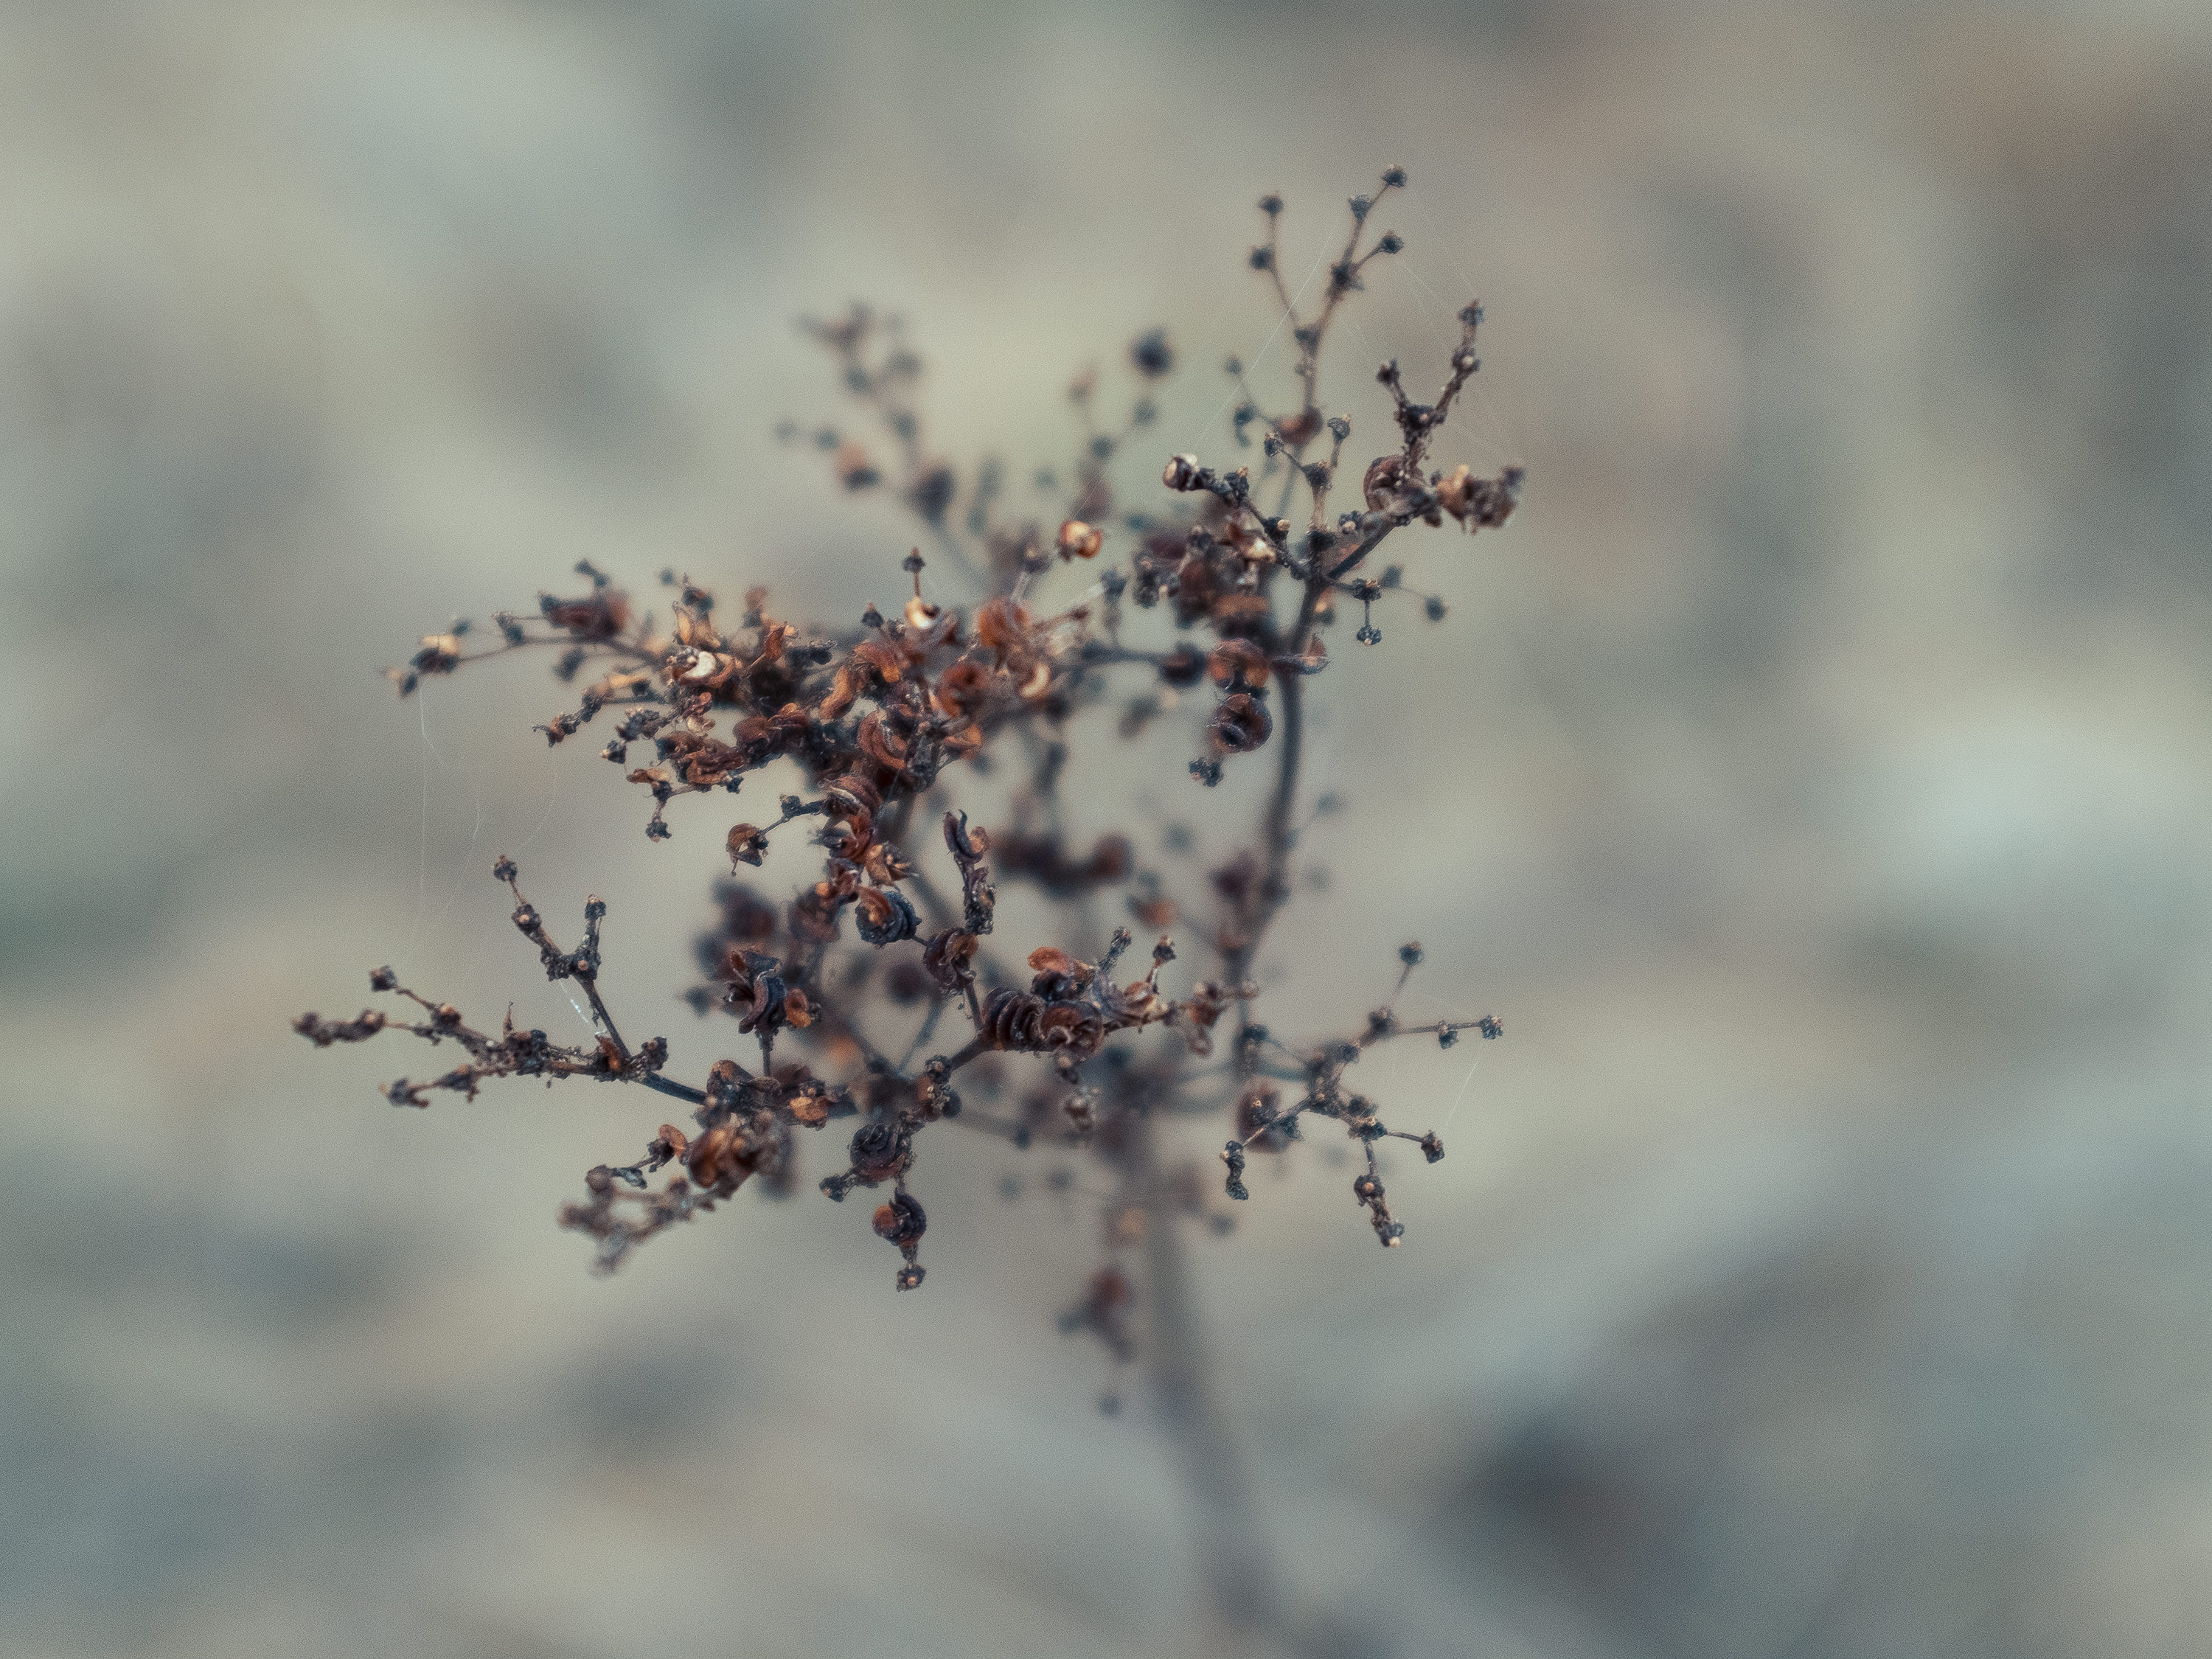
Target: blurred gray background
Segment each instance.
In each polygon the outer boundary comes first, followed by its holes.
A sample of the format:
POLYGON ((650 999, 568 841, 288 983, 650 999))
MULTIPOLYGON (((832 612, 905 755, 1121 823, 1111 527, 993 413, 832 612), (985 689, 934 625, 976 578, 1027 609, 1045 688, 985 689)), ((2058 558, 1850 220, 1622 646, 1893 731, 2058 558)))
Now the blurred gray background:
MULTIPOLYGON (((696 1072, 730 1041, 675 1003, 718 852, 708 829, 649 847, 637 804, 583 744, 550 752, 526 728, 562 705, 537 665, 505 665, 401 704, 375 672, 448 616, 530 602, 584 556, 644 587, 664 564, 837 620, 896 592, 907 526, 769 432, 848 413, 793 319, 865 297, 912 318, 945 453, 1066 464, 1067 377, 1164 322, 1182 356, 1152 448, 1228 455, 1224 354, 1285 386, 1265 288, 1242 266, 1262 191, 1285 191, 1294 276, 1386 162, 1413 173, 1386 216, 1409 246, 1348 316, 1326 388, 1372 434, 1382 356, 1431 374, 1471 294, 1489 306, 1483 374, 1440 459, 1530 467, 1526 507, 1504 535, 1413 542, 1407 581, 1452 604, 1441 627, 1388 611, 1378 651, 1335 637, 1314 780, 1348 802, 1304 842, 1317 881, 1267 960, 1277 1030, 1325 1033, 1379 1001, 1406 936, 1430 947, 1408 1011, 1504 1016, 1506 1041, 1374 1056, 1360 1081, 1409 1127, 1446 1127, 1447 1161, 1392 1166, 1408 1248, 1378 1252, 1326 1161, 1301 1155, 1196 1260, 1218 1384, 1235 1403, 1296 1606, 1346 1652, 1577 1659, 1893 1659, 2212 1654, 2212 12, 2192 3, 939 6, 41 0, 0 8, 0 1651, 15 1655, 1195 1654, 1210 1645, 1176 1460, 1142 1391, 1103 1419, 1110 1367, 1051 1325, 1095 1256, 1095 1216, 997 1142, 931 1143, 931 1281, 908 1297, 849 1207, 744 1202, 599 1280, 550 1211, 658 1117, 605 1091, 508 1090, 395 1114, 373 1085, 424 1059, 386 1044, 318 1055, 285 1029, 301 1008, 351 1013, 377 963, 487 1018, 572 1020, 507 928, 489 857, 515 852, 550 915, 605 894, 613 999, 696 1072)), ((1121 814, 1151 859, 1195 794, 1169 735, 1121 814)))

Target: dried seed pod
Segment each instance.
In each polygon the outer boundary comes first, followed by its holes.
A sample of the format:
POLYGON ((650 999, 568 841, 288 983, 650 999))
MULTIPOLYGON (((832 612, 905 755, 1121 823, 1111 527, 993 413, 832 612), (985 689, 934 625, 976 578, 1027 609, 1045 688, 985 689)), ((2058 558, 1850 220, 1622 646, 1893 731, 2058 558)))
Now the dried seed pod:
POLYGON ((1061 987, 1072 991, 1088 982, 1092 970, 1088 965, 1078 962, 1066 952, 1054 947, 1047 946, 1033 951, 1028 957, 1028 964, 1037 978, 1034 989, 1042 994, 1057 994, 1061 987))
POLYGON ((866 888, 856 897, 856 916, 860 939, 879 947, 914 937, 918 930, 919 918, 912 903, 896 888, 866 888))
POLYGON ((1171 457, 1164 467, 1162 477, 1163 484, 1170 491, 1187 492, 1201 487, 1199 482, 1202 471, 1194 455, 1179 453, 1171 457))
POLYGON ((927 1230, 927 1216, 920 1203, 906 1193, 896 1193, 874 1212, 872 1225, 878 1237, 903 1249, 917 1243, 927 1230))
POLYGON ((872 781, 858 773, 848 773, 833 780, 824 787, 825 808, 832 817, 851 820, 870 820, 881 805, 881 794, 872 781))
POLYGON ((1369 509, 1379 512, 1387 509, 1394 495, 1403 488, 1407 481, 1405 465, 1401 456, 1392 454, 1378 458, 1369 466, 1363 481, 1363 494, 1369 509))
POLYGON ((858 732, 859 746, 869 760, 889 771, 899 771, 904 768, 908 752, 907 744, 888 727, 882 714, 877 711, 862 719, 858 732))
POLYGON ((975 637, 981 643, 1003 656, 1023 644, 1028 637, 1030 622, 1026 609, 1010 598, 1003 596, 988 600, 975 614, 975 637))
POLYGON ((865 1125, 854 1133, 849 1149, 853 1170, 864 1185, 896 1178, 911 1162, 912 1143, 909 1133, 891 1121, 878 1120, 865 1125))
POLYGON ((690 1149, 687 1163, 692 1179, 702 1187, 713 1187, 738 1172, 738 1146, 740 1133, 735 1122, 724 1122, 704 1133, 690 1149))
POLYGON ((853 648, 853 659, 864 681, 871 677, 888 685, 898 683, 902 677, 904 665, 898 652, 880 640, 868 639, 860 641, 853 648))
POLYGON ((1228 696, 1218 706, 1208 728, 1211 737, 1224 750, 1232 753, 1245 753, 1262 746, 1272 732, 1272 720, 1264 703, 1247 693, 1239 692, 1228 696))
POLYGON ((979 945, 975 935, 958 929, 946 929, 933 936, 925 945, 922 967, 927 975, 943 991, 955 991, 973 981, 974 975, 970 963, 979 945))
POLYGON ((749 823, 739 823, 732 827, 726 839, 727 850, 732 861, 732 870, 740 862, 758 868, 768 848, 767 836, 760 828, 749 823))
POLYGON ((603 588, 583 599, 561 601, 548 594, 540 596, 540 609, 548 623, 568 631, 580 640, 606 639, 617 637, 628 624, 629 611, 626 595, 617 590, 603 588))
POLYGON ((1057 550, 1064 562, 1076 558, 1090 559, 1097 556, 1103 545, 1103 532, 1080 520, 1072 519, 1062 523, 1057 538, 1057 550))
POLYGON ((993 678, 977 663, 963 660, 951 665, 940 674, 931 699, 940 713, 951 718, 961 718, 975 713, 987 700, 993 678))
POLYGON ((1191 645, 1183 643, 1167 653, 1159 662, 1158 672, 1161 678, 1170 685, 1182 688, 1195 684, 1206 671, 1208 658, 1191 645))
POLYGON ((991 992, 982 1005, 980 1033, 994 1048, 1006 1050, 1036 1050, 1043 1046, 1038 1037, 1038 1022, 1048 1006, 1042 999, 1032 994, 1003 987, 991 992))
POLYGON ((1236 638, 1225 640, 1213 647, 1207 659, 1207 670, 1215 684, 1233 691, 1262 691, 1267 687, 1271 666, 1267 653, 1248 639, 1236 638))

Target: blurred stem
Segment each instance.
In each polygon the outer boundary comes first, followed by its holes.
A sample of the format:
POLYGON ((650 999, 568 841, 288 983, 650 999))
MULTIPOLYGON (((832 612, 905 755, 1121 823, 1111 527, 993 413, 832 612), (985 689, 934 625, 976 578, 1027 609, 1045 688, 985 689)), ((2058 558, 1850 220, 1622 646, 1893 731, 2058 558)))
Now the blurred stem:
POLYGON ((1139 1119, 1133 1151, 1149 1201, 1146 1234, 1151 1294, 1150 1371, 1155 1392, 1191 1502, 1200 1569, 1212 1609, 1229 1644, 1242 1650, 1275 1625, 1279 1611, 1274 1575, 1254 1501, 1249 1473, 1226 1413, 1209 1386, 1201 1332, 1179 1220, 1167 1200, 1158 1163, 1155 1124, 1149 1117, 1139 1119))

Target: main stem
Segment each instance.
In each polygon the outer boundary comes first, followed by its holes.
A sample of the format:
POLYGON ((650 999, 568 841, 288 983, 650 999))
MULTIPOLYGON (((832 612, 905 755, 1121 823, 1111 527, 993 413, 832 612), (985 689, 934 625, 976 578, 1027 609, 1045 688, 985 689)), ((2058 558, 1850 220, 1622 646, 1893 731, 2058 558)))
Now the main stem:
MULTIPOLYGON (((1130 1156, 1139 1164, 1142 1189, 1151 1194, 1146 1238, 1152 1292, 1151 1373, 1196 1510, 1203 1574, 1212 1607, 1225 1632, 1243 1639, 1274 1627, 1281 1617, 1278 1587, 1254 1500, 1250 1478, 1226 1413, 1207 1383, 1200 1326, 1176 1214, 1162 1200, 1156 1121, 1149 1115, 1140 1121, 1130 1156)), ((1292 825, 1303 759, 1303 676, 1294 672, 1279 678, 1281 714, 1276 782, 1259 825, 1263 867, 1257 891, 1236 943, 1224 953, 1224 973, 1231 986, 1243 982, 1267 929, 1288 896, 1287 866, 1295 840, 1292 825)), ((1307 580, 1286 655, 1296 658, 1304 648, 1332 580, 1364 557, 1389 532, 1385 526, 1327 573, 1317 569, 1307 580)), ((1239 1042, 1249 1022, 1249 1004, 1240 1002, 1239 1042)))

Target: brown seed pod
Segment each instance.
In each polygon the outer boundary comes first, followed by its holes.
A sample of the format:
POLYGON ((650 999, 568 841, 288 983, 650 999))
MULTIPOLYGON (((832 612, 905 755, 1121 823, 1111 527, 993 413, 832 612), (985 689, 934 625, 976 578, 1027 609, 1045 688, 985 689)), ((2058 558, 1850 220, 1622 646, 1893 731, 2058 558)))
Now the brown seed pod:
POLYGON ((1262 746, 1272 732, 1272 720, 1264 703, 1247 693, 1238 692, 1228 696, 1218 705, 1207 729, 1214 740, 1223 750, 1231 753, 1246 753, 1262 746))
POLYGON ((992 682, 991 675, 978 664, 964 660, 950 665, 939 677, 931 699, 940 713, 952 719, 971 714, 986 702, 992 682))
POLYGON ((869 760, 887 770, 895 772, 903 769, 908 755, 907 744, 888 727, 881 713, 878 712, 866 715, 860 723, 858 732, 858 744, 869 760))
POLYGON ((1000 596, 988 602, 978 611, 975 620, 975 637, 981 644, 1003 656, 1025 642, 1030 623, 1027 610, 1008 597, 1000 596))
POLYGON ((1210 652, 1206 666, 1214 683, 1233 691, 1263 691, 1268 682, 1270 665, 1267 653, 1249 640, 1236 638, 1223 641, 1210 652))
POLYGON ((852 1167, 864 1183, 871 1184, 896 1178, 911 1161, 911 1134, 891 1122, 879 1120, 862 1126, 854 1135, 850 1146, 852 1167))
POLYGON ((1079 519, 1070 519, 1060 526, 1057 540, 1057 550, 1063 561, 1070 561, 1078 557, 1088 559, 1097 556, 1103 545, 1103 532, 1079 519))
POLYGON ((860 936, 868 944, 882 946, 914 937, 919 927, 919 918, 911 902, 896 888, 864 888, 856 895, 856 915, 860 936))
POLYGON ((980 1034, 994 1048, 1006 1050, 1036 1050, 1042 1046, 1038 1038, 1038 1023, 1047 1006, 1042 999, 1032 994, 1003 987, 991 992, 982 1005, 980 1034))
POLYGON ((881 804, 881 794, 873 783, 859 773, 846 773, 824 786, 824 799, 829 814, 833 817, 852 820, 870 820, 881 804))
POLYGON ((1103 1023, 1097 1014, 1087 1007, 1066 1004, 1055 1004, 1047 1007, 1036 1021, 1037 1046, 1047 1053, 1065 1054, 1075 1059, 1086 1058, 1098 1051, 1105 1035, 1103 1023))
POLYGON ((768 846, 767 836, 760 828, 749 823, 740 823, 732 826, 727 836, 727 850, 732 860, 733 871, 737 864, 741 863, 757 867, 761 865, 768 846))
POLYGON ((860 641, 854 647, 852 654, 854 663, 864 676, 871 675, 887 685, 900 681, 903 672, 903 663, 899 652, 880 640, 868 639, 860 641))
POLYGON ((734 1123, 726 1121, 706 1133, 690 1147, 687 1163, 692 1179, 702 1187, 713 1187, 738 1172, 738 1146, 740 1133, 734 1123))
POLYGON ((1404 488, 1407 481, 1405 465, 1401 456, 1392 454, 1377 458, 1368 468, 1363 481, 1363 494, 1370 510, 1382 511, 1387 508, 1393 495, 1404 488))
POLYGON ((904 1249, 918 1243, 927 1230, 927 1216, 920 1203, 906 1193, 896 1193, 874 1212, 872 1224, 878 1236, 904 1249))
POLYGON ((1195 684, 1206 672, 1208 659, 1192 645, 1180 645, 1163 657, 1158 666, 1159 678, 1170 685, 1182 688, 1195 684))
POLYGON ((975 935, 958 929, 946 929, 932 937, 924 946, 923 968, 932 980, 943 990, 954 991, 972 981, 974 975, 970 964, 979 945, 975 935))
POLYGON ((615 638, 627 625, 629 615, 628 599, 622 591, 608 588, 579 599, 558 600, 547 594, 540 597, 541 610, 548 623, 568 630, 579 640, 615 638))

